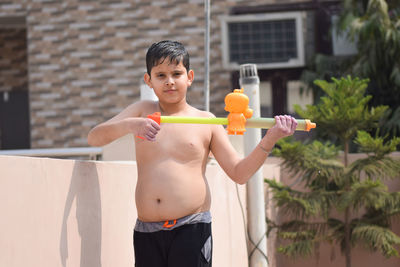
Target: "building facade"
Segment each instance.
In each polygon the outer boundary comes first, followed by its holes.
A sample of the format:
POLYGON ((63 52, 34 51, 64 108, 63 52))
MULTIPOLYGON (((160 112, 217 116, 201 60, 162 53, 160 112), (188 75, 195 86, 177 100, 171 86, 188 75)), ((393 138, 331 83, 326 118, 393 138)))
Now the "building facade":
MULTIPOLYGON (((152 43, 165 39, 181 41, 187 48, 191 57, 191 67, 195 73, 195 80, 188 93, 188 102, 197 108, 204 109, 204 35, 205 31, 204 0, 111 0, 82 0, 5 0, 0 3, 0 86, 1 140, 0 149, 21 148, 74 147, 87 146, 87 133, 95 125, 113 116, 130 104, 140 99, 140 91, 145 70, 145 53, 152 43)), ((265 91, 261 94, 264 105, 263 116, 283 112, 291 113, 288 107, 288 88, 298 80, 308 58, 318 51, 321 38, 316 27, 321 24, 316 21, 321 11, 329 13, 338 1, 228 0, 211 0, 210 43, 210 111, 223 116, 224 96, 238 85, 238 70, 224 64, 228 48, 234 48, 224 41, 230 33, 223 32, 224 16, 234 16, 276 14, 295 12, 301 15, 302 27, 300 33, 303 38, 301 45, 304 57, 301 65, 260 68, 259 72, 265 91)), ((328 32, 327 23, 322 30, 328 32)))

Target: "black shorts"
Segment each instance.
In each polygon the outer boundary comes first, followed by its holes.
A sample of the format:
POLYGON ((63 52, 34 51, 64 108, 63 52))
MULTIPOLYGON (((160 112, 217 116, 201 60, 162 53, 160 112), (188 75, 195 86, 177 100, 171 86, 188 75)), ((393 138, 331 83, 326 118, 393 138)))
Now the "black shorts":
MULTIPOLYGON (((152 224, 156 223, 145 223, 138 221, 134 233, 135 267, 212 267, 212 247, 211 222, 196 222, 192 221, 188 223, 179 223, 180 219, 178 219, 176 224, 171 227, 159 230, 154 229, 152 224), (141 227, 145 224, 145 228, 141 227), (140 227, 137 226, 139 222, 140 227)), ((182 219, 189 217, 188 215, 182 219)))

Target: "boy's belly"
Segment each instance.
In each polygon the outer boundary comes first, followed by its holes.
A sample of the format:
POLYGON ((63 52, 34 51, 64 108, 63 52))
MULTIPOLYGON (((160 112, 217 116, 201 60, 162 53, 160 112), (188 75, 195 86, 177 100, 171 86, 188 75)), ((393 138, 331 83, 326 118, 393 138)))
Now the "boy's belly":
POLYGON ((136 190, 136 204, 139 220, 147 222, 156 222, 177 219, 192 214, 209 210, 211 201, 210 196, 210 191, 206 179, 200 171, 198 166, 194 167, 189 164, 181 164, 168 161, 149 168, 139 170, 139 175, 136 190))

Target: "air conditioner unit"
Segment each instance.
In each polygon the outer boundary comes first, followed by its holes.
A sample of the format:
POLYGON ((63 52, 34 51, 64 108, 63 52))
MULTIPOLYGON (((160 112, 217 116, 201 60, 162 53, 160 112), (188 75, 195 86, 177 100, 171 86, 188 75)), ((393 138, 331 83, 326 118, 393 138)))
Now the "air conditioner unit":
POLYGON ((245 15, 237 15, 221 16, 223 63, 225 68, 235 70, 239 68, 239 65, 246 63, 252 63, 257 64, 257 69, 288 68, 301 67, 305 65, 303 29, 303 19, 305 16, 305 12, 283 12, 281 13, 269 13, 245 15))

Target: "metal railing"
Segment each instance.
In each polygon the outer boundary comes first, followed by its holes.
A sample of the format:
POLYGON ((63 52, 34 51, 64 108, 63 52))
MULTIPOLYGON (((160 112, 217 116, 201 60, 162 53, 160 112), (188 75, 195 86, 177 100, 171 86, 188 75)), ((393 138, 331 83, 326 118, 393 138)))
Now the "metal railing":
POLYGON ((26 156, 39 157, 61 158, 82 157, 87 157, 91 160, 100 160, 103 152, 103 148, 99 147, 77 147, 75 148, 58 148, 36 149, 27 149, 5 150, 0 150, 0 155, 26 156))

